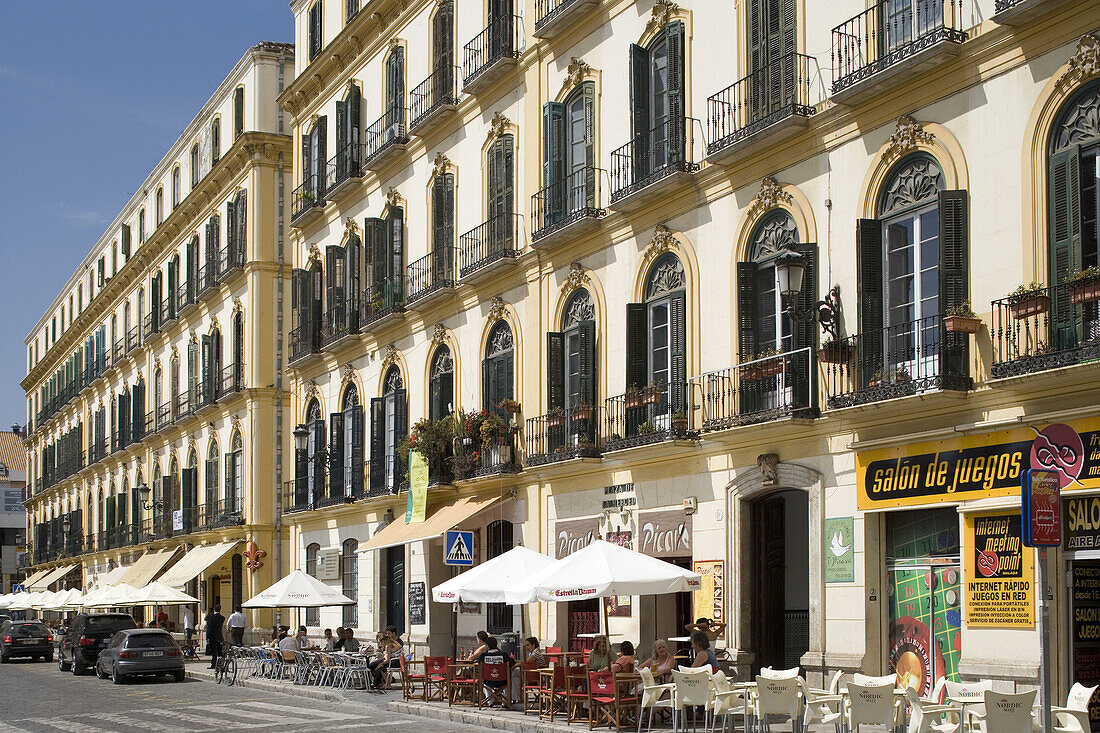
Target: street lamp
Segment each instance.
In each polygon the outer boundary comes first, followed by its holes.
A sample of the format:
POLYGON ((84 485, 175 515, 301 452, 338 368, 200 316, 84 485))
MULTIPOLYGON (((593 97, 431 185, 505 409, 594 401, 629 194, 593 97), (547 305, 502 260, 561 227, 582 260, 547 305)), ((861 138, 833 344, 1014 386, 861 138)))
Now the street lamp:
POLYGON ((65 517, 62 522, 63 533, 66 537, 69 535, 71 528, 71 521, 69 517, 65 517))
POLYGON ((816 321, 833 340, 839 340, 838 328, 841 312, 839 285, 834 285, 824 299, 816 302, 803 309, 797 309, 795 303, 802 290, 806 266, 806 261, 802 255, 787 248, 774 259, 777 276, 777 286, 786 303, 786 313, 792 320, 799 322, 816 321))
POLYGON ((156 501, 150 501, 151 491, 150 487, 146 483, 142 482, 137 488, 145 510, 152 510, 155 508, 160 508, 162 502, 156 501))
POLYGON ((309 437, 309 430, 304 424, 300 424, 293 430, 293 434, 295 449, 300 452, 306 451, 309 437))

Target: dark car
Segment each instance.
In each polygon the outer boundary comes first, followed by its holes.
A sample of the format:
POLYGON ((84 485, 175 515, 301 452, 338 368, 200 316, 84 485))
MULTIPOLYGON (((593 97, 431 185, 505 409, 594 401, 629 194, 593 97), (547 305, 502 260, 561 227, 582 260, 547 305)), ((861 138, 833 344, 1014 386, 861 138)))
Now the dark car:
POLYGON ((106 648, 101 651, 95 665, 97 677, 104 679, 110 676, 115 684, 121 684, 132 676, 170 674, 177 683, 185 679, 183 654, 179 645, 169 633, 161 629, 142 628, 119 631, 110 640, 106 648))
POLYGON ((76 615, 72 620, 58 647, 58 666, 61 671, 71 670, 74 675, 80 675, 95 664, 100 653, 119 631, 136 628, 137 624, 129 614, 107 613, 98 614, 82 613, 76 615))
POLYGON ((53 662, 53 635, 49 628, 39 621, 12 621, 8 620, 0 624, 0 663, 5 663, 13 658, 20 657, 41 658, 49 662, 53 662))

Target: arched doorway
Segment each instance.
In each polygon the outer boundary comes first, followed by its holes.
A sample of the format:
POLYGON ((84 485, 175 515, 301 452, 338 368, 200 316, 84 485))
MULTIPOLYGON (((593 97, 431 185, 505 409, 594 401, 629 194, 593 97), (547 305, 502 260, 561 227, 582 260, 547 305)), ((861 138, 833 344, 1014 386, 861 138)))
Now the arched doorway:
POLYGON ((809 649, 809 585, 808 500, 806 492, 801 490, 776 490, 750 501, 752 538, 751 563, 753 569, 754 587, 751 597, 752 607, 752 647, 755 653, 754 672, 765 666, 780 669, 788 669, 799 666, 801 658, 809 649))

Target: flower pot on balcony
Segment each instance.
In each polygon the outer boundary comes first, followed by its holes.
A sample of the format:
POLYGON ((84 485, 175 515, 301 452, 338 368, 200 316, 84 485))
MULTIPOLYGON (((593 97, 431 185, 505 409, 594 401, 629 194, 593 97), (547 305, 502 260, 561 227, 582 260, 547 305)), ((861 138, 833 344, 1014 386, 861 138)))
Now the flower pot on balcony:
POLYGON ((786 371, 787 363, 785 359, 773 359, 762 362, 759 366, 761 377, 777 376, 782 374, 786 371))
POLYGON ((652 390, 644 393, 642 399, 643 404, 651 405, 658 404, 661 400, 662 394, 658 391, 652 390))
POLYGON ((559 427, 564 425, 565 419, 565 415, 547 415, 547 423, 549 427, 559 427))
POLYGON ((742 381, 753 381, 762 378, 763 373, 759 365, 743 366, 739 368, 739 376, 742 381))
POLYGON ((678 433, 686 433, 688 426, 688 420, 685 418, 675 418, 671 420, 671 425, 674 431, 678 433))
POLYGON ((631 409, 640 407, 644 404, 642 395, 638 394, 633 394, 625 397, 625 404, 626 408, 631 409))
POLYGON ((514 400, 507 399, 501 401, 499 405, 504 411, 510 414, 516 414, 519 410, 519 403, 514 400))
POLYGON ((1078 305, 1089 302, 1100 300, 1100 280, 1093 280, 1089 281, 1079 282, 1067 287, 1071 302, 1078 305))
POLYGON ((593 407, 582 406, 573 408, 572 413, 573 420, 587 420, 591 418, 593 407))
POLYGON ((817 354, 818 360, 824 363, 837 364, 843 364, 848 362, 850 354, 850 349, 847 343, 837 342, 831 342, 825 344, 817 350, 817 354))
POLYGON ((945 328, 948 332, 974 334, 978 332, 980 328, 981 322, 980 318, 973 316, 950 315, 944 317, 944 324, 945 328))
POLYGON ((1019 320, 1032 316, 1048 312, 1050 308, 1050 296, 1041 293, 1032 295, 1014 302, 1009 303, 1009 307, 1011 311, 1013 318, 1019 320))

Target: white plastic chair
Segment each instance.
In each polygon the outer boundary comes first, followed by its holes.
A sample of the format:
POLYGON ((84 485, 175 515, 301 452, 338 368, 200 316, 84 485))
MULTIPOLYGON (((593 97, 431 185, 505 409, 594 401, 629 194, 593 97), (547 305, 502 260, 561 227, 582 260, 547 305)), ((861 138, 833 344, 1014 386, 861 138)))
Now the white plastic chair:
POLYGON ((1038 729, 1033 713, 1033 707, 1036 695, 1036 690, 1017 694, 1001 693, 986 689, 983 694, 984 704, 984 714, 972 714, 980 722, 980 729, 989 733, 1034 733, 1038 729))
POLYGON ((843 673, 839 670, 836 670, 831 677, 827 686, 823 688, 808 688, 812 692, 821 695, 832 695, 839 694, 839 684, 843 673))
MULTIPOLYGON (((817 723, 828 725, 833 724, 839 733, 842 722, 843 710, 842 705, 844 697, 837 693, 831 693, 821 690, 815 690, 809 687, 800 676, 799 679, 804 700, 804 710, 802 724, 802 730, 808 730, 810 725, 817 723)), ((840 671, 834 674, 834 676, 829 686, 835 690, 839 683, 840 671)))
POLYGON ((963 707, 964 712, 962 724, 965 729, 969 724, 969 717, 981 718, 985 713, 983 700, 984 692, 992 689, 992 680, 983 680, 975 683, 960 683, 949 681, 945 682, 947 697, 957 701, 962 701, 968 703, 963 707))
POLYGON ((708 728, 709 716, 712 706, 712 691, 709 674, 688 673, 672 670, 674 690, 673 703, 673 716, 674 730, 678 731, 680 727, 681 716, 685 708, 693 708, 693 728, 696 729, 698 721, 694 709, 698 707, 704 708, 704 728, 708 728))
POLYGON ((1065 707, 1052 707, 1052 713, 1055 733, 1090 733, 1090 723, 1088 713, 1088 703, 1097 687, 1086 687, 1078 683, 1074 683, 1067 696, 1067 701, 1065 707))
POLYGON ((769 679, 788 679, 795 678, 800 676, 800 667, 783 670, 776 670, 770 667, 762 667, 760 671, 760 676, 769 679))
POLYGON ((671 683, 658 684, 655 680, 652 670, 648 668, 642 668, 638 670, 642 685, 639 700, 638 723, 638 733, 641 732, 642 715, 643 711, 648 710, 649 714, 648 730, 652 730, 653 716, 655 710, 662 709, 673 710, 675 689, 675 685, 671 683))
POLYGON ((722 671, 718 671, 709 679, 712 687, 711 718, 711 729, 716 729, 718 716, 721 715, 723 720, 722 731, 726 730, 728 723, 730 730, 734 728, 732 716, 745 711, 746 707, 747 695, 744 688, 734 689, 730 681, 722 671))
POLYGON ((845 720, 848 730, 858 733, 861 725, 883 725, 890 731, 899 724, 899 706, 894 697, 894 685, 892 681, 882 685, 862 685, 854 682, 849 684, 847 705, 845 711, 845 720))
POLYGON ((770 730, 767 715, 781 715, 790 719, 792 731, 798 730, 804 715, 802 688, 804 683, 799 677, 787 678, 770 678, 759 675, 756 678, 755 716, 765 730, 770 730))
POLYGON ((911 710, 907 729, 907 733, 956 733, 961 728, 959 707, 950 704, 946 705, 920 698, 914 689, 910 687, 905 690, 911 710))
POLYGON ((890 684, 896 687, 897 681, 897 674, 892 674, 877 676, 868 676, 861 673, 855 673, 852 680, 855 684, 865 686, 881 686, 886 684, 890 684))

